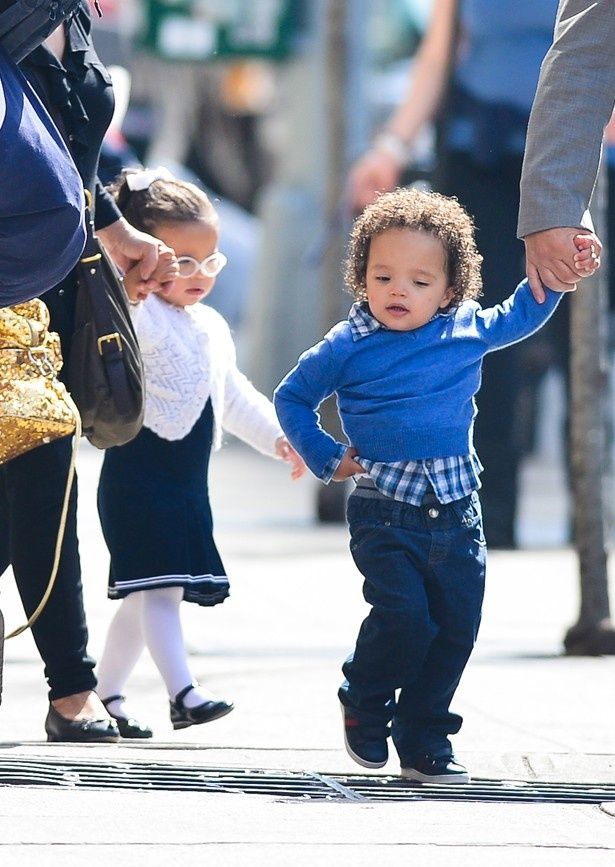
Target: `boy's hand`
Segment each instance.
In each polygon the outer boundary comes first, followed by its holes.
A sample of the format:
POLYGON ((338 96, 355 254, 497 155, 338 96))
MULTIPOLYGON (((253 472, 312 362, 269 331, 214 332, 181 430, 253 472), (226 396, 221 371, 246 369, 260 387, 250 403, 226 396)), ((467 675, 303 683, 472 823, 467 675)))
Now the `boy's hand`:
POLYGON ((172 287, 174 279, 178 276, 177 260, 174 251, 170 248, 163 244, 159 244, 158 263, 148 282, 147 287, 152 286, 152 289, 147 288, 143 282, 139 265, 135 265, 125 274, 123 279, 125 290, 130 300, 134 302, 145 300, 151 291, 157 291, 164 297, 165 293, 172 287), (159 288, 154 289, 155 285, 159 288))
POLYGON ((600 266, 601 262, 600 255, 602 250, 602 246, 597 236, 593 235, 578 234, 573 239, 577 252, 574 256, 575 267, 579 272, 583 272, 587 276, 591 276, 600 266))
POLYGON ((275 447, 276 454, 283 460, 291 464, 291 479, 296 480, 303 476, 306 470, 306 466, 302 458, 283 435, 276 440, 275 447))
POLYGON ((358 453, 356 449, 350 446, 346 451, 335 473, 332 478, 333 481, 343 481, 346 479, 358 474, 365 474, 365 470, 354 459, 358 453))

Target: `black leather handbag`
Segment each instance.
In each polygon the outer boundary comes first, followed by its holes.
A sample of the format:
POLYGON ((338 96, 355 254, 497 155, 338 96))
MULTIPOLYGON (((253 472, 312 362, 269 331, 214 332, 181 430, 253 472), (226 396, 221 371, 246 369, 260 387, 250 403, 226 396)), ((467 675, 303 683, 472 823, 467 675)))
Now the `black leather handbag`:
POLYGON ((101 246, 95 233, 90 207, 91 195, 86 190, 86 216, 87 238, 84 251, 76 269, 78 287, 75 312, 75 329, 72 339, 67 371, 67 386, 81 414, 83 433, 94 446, 103 449, 124 444, 134 438, 141 428, 143 420, 145 389, 143 368, 136 335, 130 316, 128 302, 118 271, 101 246))
POLYGON ((80 6, 81 0, 0 0, 0 43, 15 62, 19 62, 38 46, 65 20, 80 6))

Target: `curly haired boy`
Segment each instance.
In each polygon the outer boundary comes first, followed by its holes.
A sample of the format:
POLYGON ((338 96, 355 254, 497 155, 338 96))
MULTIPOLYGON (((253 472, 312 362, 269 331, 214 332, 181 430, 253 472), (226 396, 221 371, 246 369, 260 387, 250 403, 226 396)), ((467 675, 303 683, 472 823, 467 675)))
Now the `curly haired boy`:
POLYGON ((478 492, 481 467, 472 437, 483 356, 530 336, 549 319, 562 296, 546 288, 546 301, 537 304, 525 280, 503 304, 484 310, 476 300, 481 288, 480 265, 472 220, 455 199, 411 189, 399 189, 381 196, 358 217, 351 233, 345 283, 356 298, 347 319, 337 324, 317 345, 306 351, 275 391, 275 406, 285 434, 316 476, 326 483, 353 477, 356 484, 347 506, 351 554, 364 579, 363 594, 371 609, 360 629, 355 648, 342 667, 345 678, 340 690, 346 749, 353 759, 367 768, 381 768, 387 763, 389 733, 400 757, 402 776, 422 783, 468 783, 468 771, 454 756, 449 736, 458 732, 463 719, 448 709, 476 640, 484 589, 486 553, 478 492), (335 393, 347 443, 338 442, 319 426, 318 405, 335 393))

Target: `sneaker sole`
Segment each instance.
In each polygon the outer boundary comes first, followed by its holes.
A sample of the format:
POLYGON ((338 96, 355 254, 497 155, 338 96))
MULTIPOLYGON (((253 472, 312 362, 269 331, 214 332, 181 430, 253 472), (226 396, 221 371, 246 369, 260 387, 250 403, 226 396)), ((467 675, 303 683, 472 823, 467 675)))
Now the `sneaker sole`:
POLYGON ((471 779, 468 773, 432 775, 424 774, 412 768, 402 768, 400 774, 402 778, 424 783, 455 785, 458 784, 469 784, 471 779))
POLYGON ((382 762, 370 762, 358 756, 351 748, 347 740, 346 735, 345 723, 344 706, 340 704, 343 722, 344 740, 345 748, 349 756, 358 764, 363 767, 370 769, 378 769, 383 767, 388 763, 388 758, 382 762))

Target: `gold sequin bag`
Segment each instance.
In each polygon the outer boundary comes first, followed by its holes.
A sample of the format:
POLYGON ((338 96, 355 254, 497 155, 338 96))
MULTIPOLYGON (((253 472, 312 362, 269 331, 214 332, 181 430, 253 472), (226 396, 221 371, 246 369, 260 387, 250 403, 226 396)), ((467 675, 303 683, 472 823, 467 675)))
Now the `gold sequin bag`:
POLYGON ((4 636, 4 623, 0 611, 0 703, 2 686, 2 652, 3 638, 8 639, 20 634, 38 619, 53 590, 59 565, 81 429, 79 412, 63 384, 58 380, 57 374, 63 365, 59 337, 48 329, 50 319, 47 307, 39 298, 10 307, 0 308, 0 465, 32 449, 73 433, 75 434, 71 459, 68 471, 51 572, 45 592, 38 606, 23 625, 4 636))
POLYGON ((56 377, 63 363, 58 335, 49 331, 49 313, 45 304, 39 298, 10 307, 0 308, 0 464, 36 447, 73 433, 76 427, 75 408, 64 386, 56 377))

